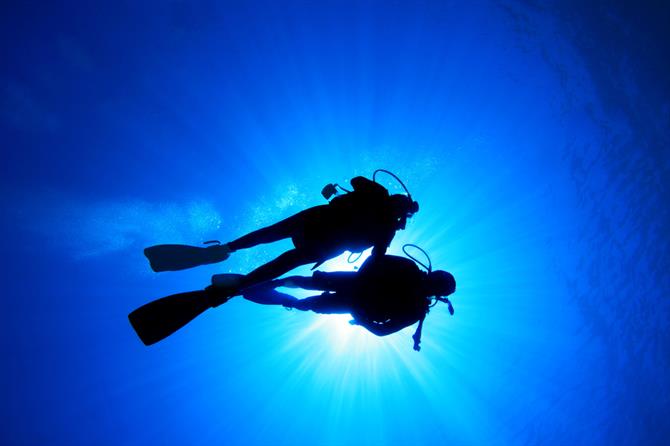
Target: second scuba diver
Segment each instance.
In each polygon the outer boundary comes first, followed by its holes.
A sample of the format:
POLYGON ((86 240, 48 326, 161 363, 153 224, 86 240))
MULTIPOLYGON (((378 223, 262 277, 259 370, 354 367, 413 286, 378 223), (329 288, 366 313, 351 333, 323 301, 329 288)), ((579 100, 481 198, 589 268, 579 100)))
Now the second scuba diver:
POLYGON ((357 272, 314 272, 311 277, 293 276, 268 282, 244 290, 242 295, 246 299, 257 303, 269 305, 282 305, 286 307, 323 314, 350 314, 354 318, 349 322, 353 325, 359 325, 378 336, 386 336, 419 322, 414 336, 414 350, 419 351, 423 322, 431 306, 440 301, 449 304, 449 310, 453 315, 453 307, 446 297, 455 291, 456 285, 454 277, 448 272, 440 270, 424 272, 419 269, 413 261, 403 257, 385 255, 368 258, 357 272), (323 291, 322 294, 302 299, 298 299, 290 295, 276 291, 277 287, 289 287, 323 291))
MULTIPOLYGON (((310 276, 292 276, 267 282, 247 288, 238 293, 246 299, 259 304, 276 305, 324 314, 352 314, 352 325, 359 325, 378 336, 386 336, 419 322, 413 337, 415 350, 419 351, 423 322, 430 308, 439 301, 448 304, 449 312, 453 315, 453 308, 447 296, 455 292, 456 282, 450 273, 440 270, 435 271, 415 260, 426 268, 427 272, 421 271, 415 262, 403 257, 388 255, 369 256, 357 272, 315 272, 310 276), (275 290, 280 287, 298 288, 323 291, 319 294, 302 300, 275 290)), ((131 323, 144 343, 150 345, 168 336, 207 309, 230 299, 229 292, 222 302, 217 294, 222 290, 214 285, 204 290, 182 293, 154 301, 134 311, 129 317, 131 323)), ((239 279, 242 275, 226 274, 227 279, 239 279)))

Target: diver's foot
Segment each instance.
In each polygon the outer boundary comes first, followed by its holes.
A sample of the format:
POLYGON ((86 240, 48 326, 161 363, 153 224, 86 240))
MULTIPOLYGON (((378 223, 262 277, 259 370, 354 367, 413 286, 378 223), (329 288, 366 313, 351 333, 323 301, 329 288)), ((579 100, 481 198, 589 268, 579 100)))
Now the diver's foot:
POLYGON ((240 274, 216 274, 211 277, 211 282, 214 287, 221 288, 239 288, 242 282, 244 276, 240 274))
POLYGON ((205 297, 209 303, 210 307, 215 308, 229 301, 236 294, 230 292, 226 289, 211 285, 205 288, 205 297))
POLYGON ((232 251, 228 245, 229 244, 216 244, 218 245, 213 245, 206 248, 205 249, 207 256, 208 263, 217 263, 225 260, 230 257, 232 251))
POLYGON ((243 275, 239 274, 216 274, 218 275, 213 275, 211 280, 212 284, 206 288, 208 294, 213 307, 220 305, 226 302, 231 298, 240 293, 240 286, 242 283, 243 275))

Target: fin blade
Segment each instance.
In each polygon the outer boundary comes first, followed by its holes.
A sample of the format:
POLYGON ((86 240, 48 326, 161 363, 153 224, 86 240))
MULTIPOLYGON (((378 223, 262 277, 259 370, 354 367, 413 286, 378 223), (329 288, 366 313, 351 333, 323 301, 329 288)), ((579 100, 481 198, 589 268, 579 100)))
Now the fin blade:
POLYGON ((144 249, 144 255, 149 260, 152 270, 156 272, 173 271, 178 271, 195 267, 202 265, 220 262, 228 258, 229 253, 226 249, 225 245, 215 245, 207 247, 200 247, 187 245, 173 244, 164 244, 162 245, 155 245, 144 249))
POLYGON ((169 336, 190 322, 210 307, 206 291, 194 291, 167 296, 148 303, 138 308, 129 314, 128 318, 134 330, 145 345, 149 346, 169 336))

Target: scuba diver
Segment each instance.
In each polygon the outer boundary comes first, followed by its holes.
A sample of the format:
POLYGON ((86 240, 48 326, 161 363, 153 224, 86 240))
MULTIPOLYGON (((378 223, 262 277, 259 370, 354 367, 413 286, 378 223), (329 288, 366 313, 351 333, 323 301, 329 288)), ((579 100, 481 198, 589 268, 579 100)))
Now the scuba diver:
POLYGON ((361 326, 377 336, 384 336, 394 333, 414 324, 419 323, 413 337, 415 350, 420 351, 421 333, 424 320, 430 308, 438 302, 448 303, 450 313, 453 314, 453 307, 447 296, 455 291, 456 285, 454 277, 448 272, 440 270, 424 272, 419 269, 414 262, 403 257, 384 255, 368 258, 358 272, 327 272, 315 271, 311 277, 293 276, 264 283, 244 290, 242 295, 246 299, 260 304, 275 305, 323 314, 350 314, 353 318, 349 324, 361 326), (322 294, 302 299, 298 299, 290 295, 276 291, 277 287, 284 287, 323 291, 322 294))
MULTIPOLYGON (((369 256, 357 272, 315 272, 310 276, 292 276, 263 283, 245 289, 239 292, 247 300, 264 305, 282 305, 287 308, 326 314, 352 314, 351 325, 359 325, 378 336, 385 336, 419 322, 413 337, 415 350, 420 351, 421 333, 424 319, 432 306, 439 302, 447 303, 450 314, 454 313, 453 307, 447 296, 453 293, 456 287, 455 279, 450 273, 441 270, 433 271, 428 254, 428 267, 407 253, 406 248, 412 246, 426 253, 415 245, 404 245, 403 250, 412 260, 403 257, 388 255, 369 256), (276 291, 280 287, 297 288, 322 291, 322 294, 302 299, 276 291), (420 270, 417 264, 423 266, 427 271, 420 270)), ((214 307, 230 299, 230 292, 223 291, 225 299, 221 298, 222 287, 212 285, 203 290, 169 296, 139 308, 129 315, 131 323, 144 343, 150 345, 168 336, 210 307, 214 307)), ((239 281, 242 275, 225 273, 224 278, 231 282, 239 281)))
MULTIPOLYGON (((348 193, 334 197, 328 204, 309 208, 270 226, 257 230, 225 244, 217 244, 207 247, 198 247, 183 245, 158 245, 146 248, 144 252, 154 271, 174 271, 222 261, 228 258, 230 254, 239 250, 288 238, 292 240, 294 248, 236 280, 235 287, 228 286, 230 296, 238 294, 242 289, 274 279, 301 265, 315 263, 314 269, 327 260, 337 256, 346 250, 353 252, 361 252, 373 246, 373 255, 384 255, 396 232, 405 228, 407 220, 417 212, 419 208, 402 181, 395 174, 383 169, 378 169, 373 174, 372 180, 359 176, 351 180, 352 192, 336 184, 328 184, 321 192, 327 200, 337 193, 338 188, 348 193), (407 194, 389 194, 388 190, 376 182, 376 175, 380 172, 388 173, 398 181, 407 194)), ((218 241, 204 242, 210 244, 218 241)))

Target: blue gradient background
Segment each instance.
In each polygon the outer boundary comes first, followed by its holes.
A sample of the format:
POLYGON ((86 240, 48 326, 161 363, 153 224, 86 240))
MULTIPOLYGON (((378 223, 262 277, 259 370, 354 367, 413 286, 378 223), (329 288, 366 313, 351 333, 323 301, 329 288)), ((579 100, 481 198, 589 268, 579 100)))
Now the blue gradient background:
MULTIPOLYGON (((2 267, 0 443, 4 445, 189 445, 399 444, 505 445, 518 444, 661 445, 670 438, 668 196, 670 106, 668 2, 630 2, 346 2, 171 1, 167 2, 16 2, 2 5, 0 90, 2 267), (153 274, 142 255, 142 248, 155 243, 228 240, 322 201, 322 185, 372 173, 379 166, 400 174, 421 204, 421 210, 390 247, 395 254, 408 241, 428 249, 436 267, 452 271, 458 282, 454 318, 438 305, 426 319, 422 352, 412 351, 411 329, 379 339, 337 316, 321 316, 236 300, 206 313, 168 340, 146 349, 125 319, 129 311, 159 296, 203 287, 214 272, 246 272, 287 248, 287 242, 237 253, 225 263, 177 273, 153 274)), ((323 265, 325 269, 352 268, 341 258, 323 265)))

